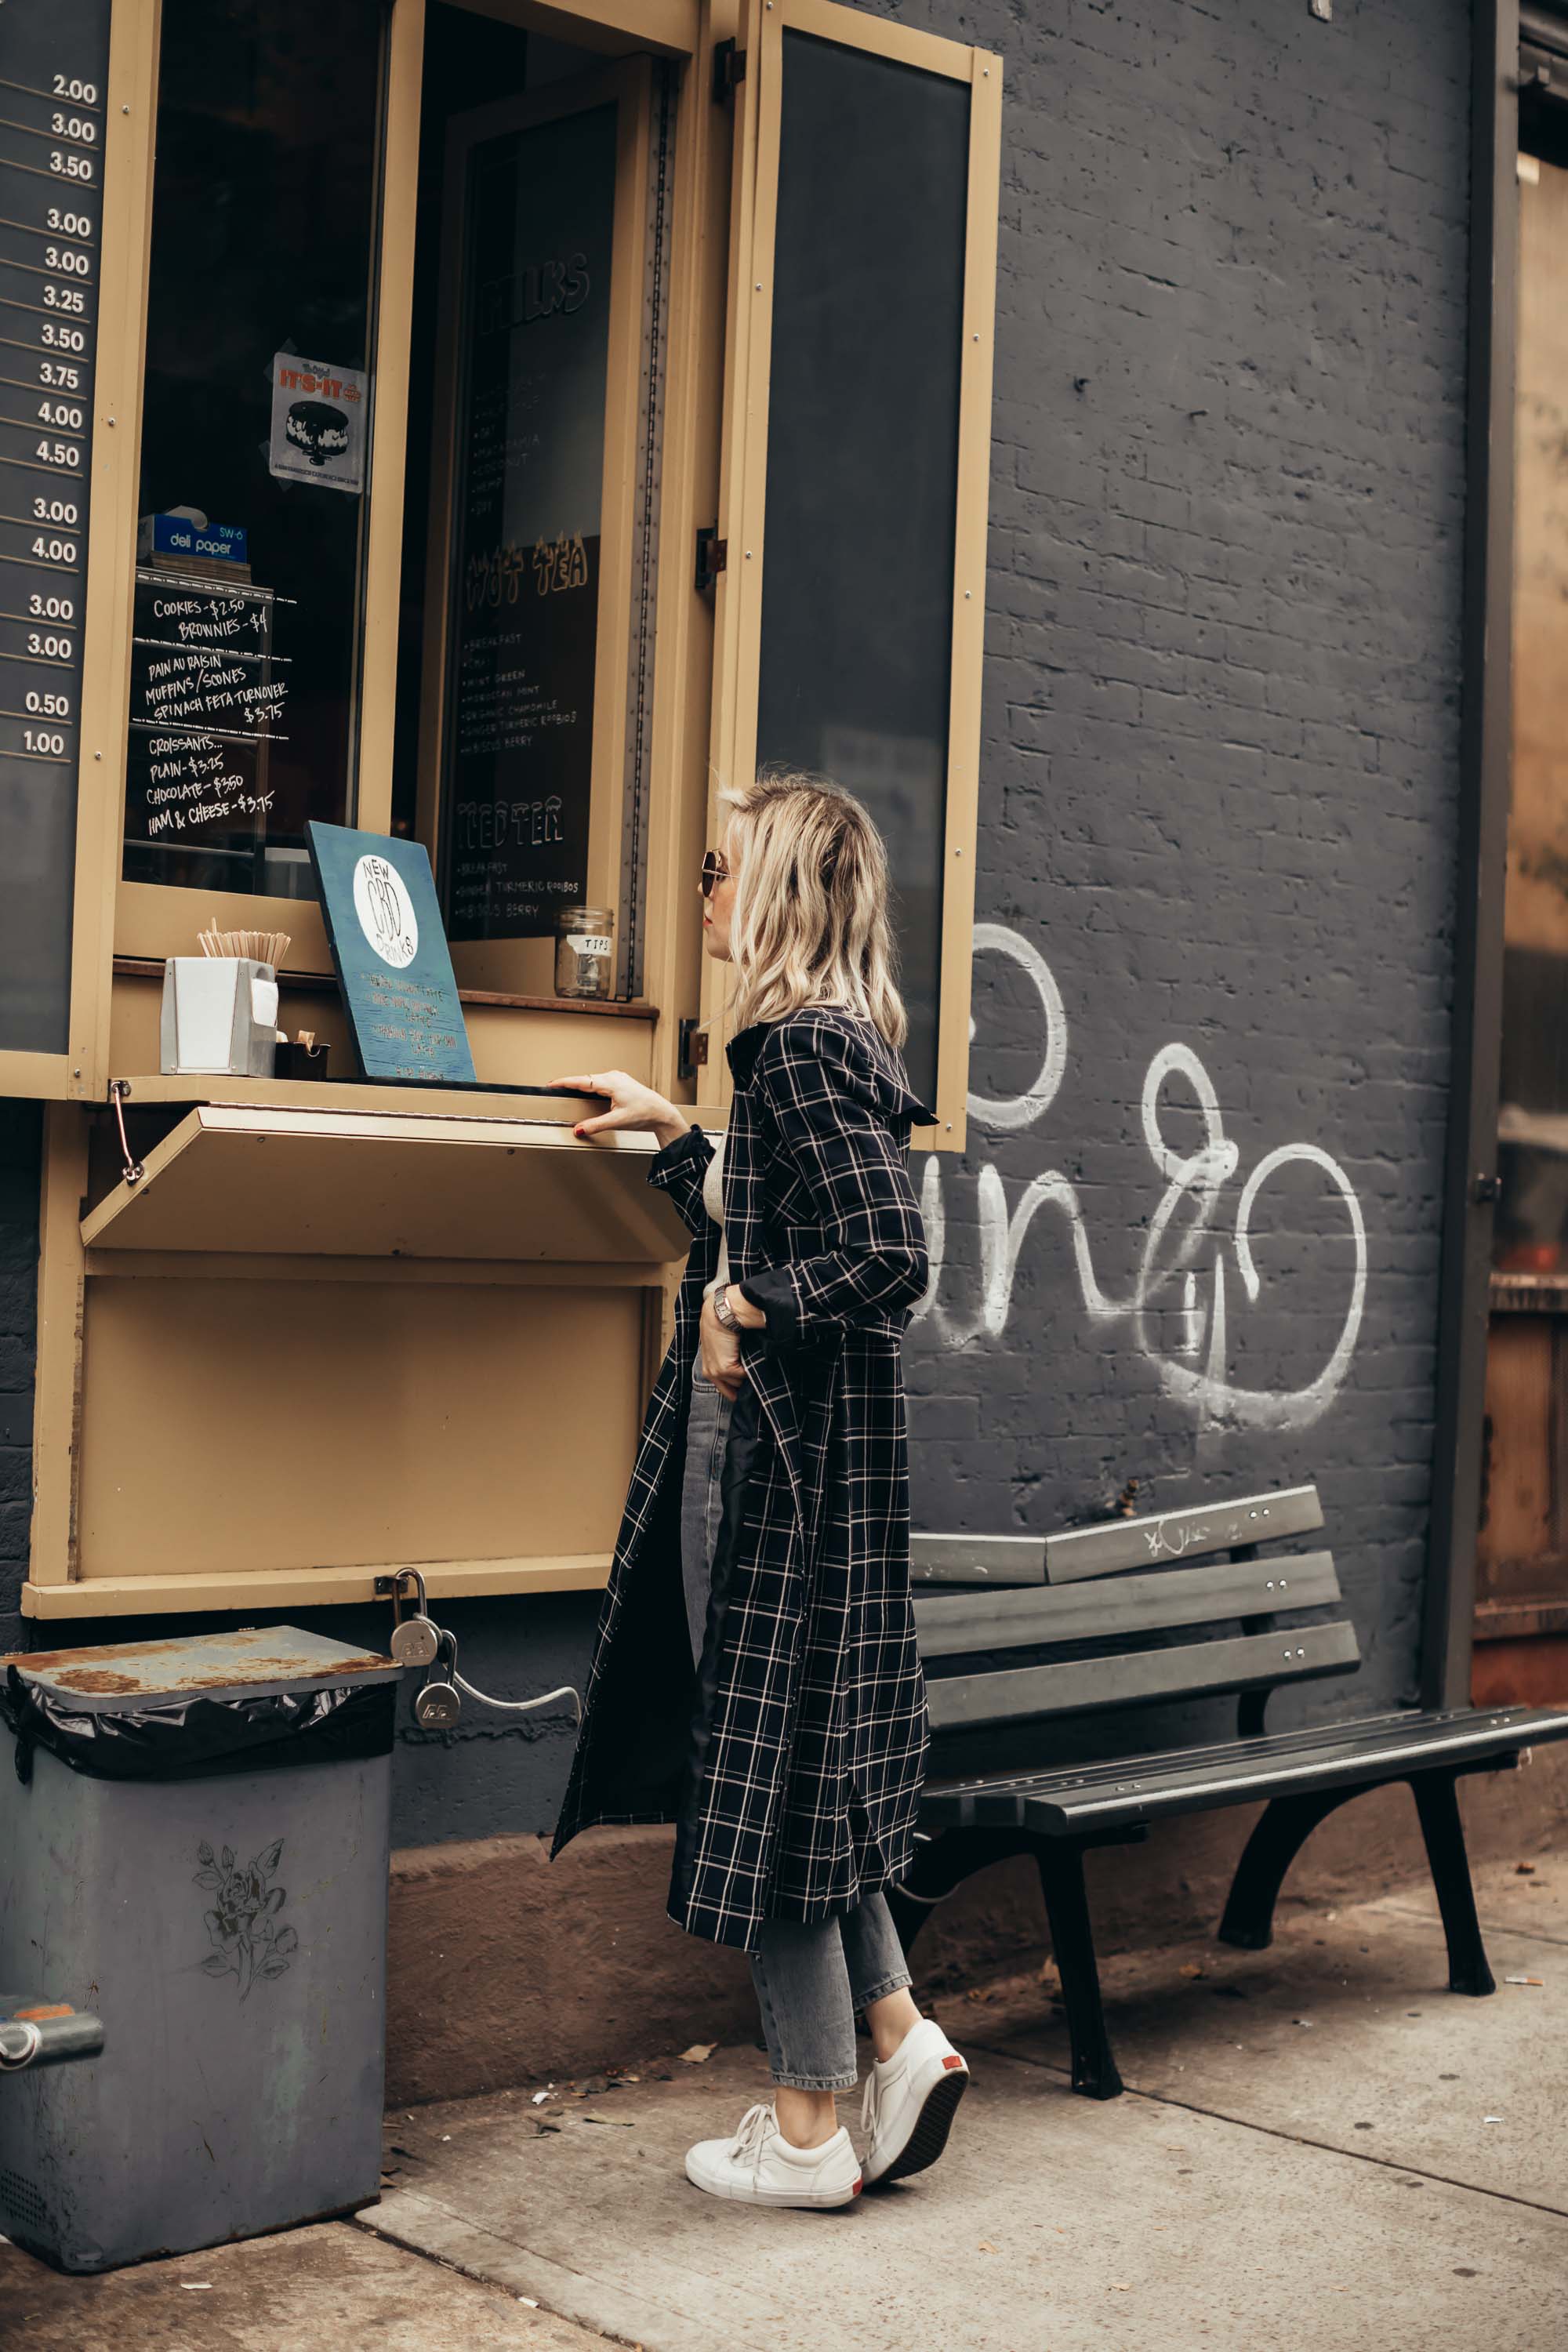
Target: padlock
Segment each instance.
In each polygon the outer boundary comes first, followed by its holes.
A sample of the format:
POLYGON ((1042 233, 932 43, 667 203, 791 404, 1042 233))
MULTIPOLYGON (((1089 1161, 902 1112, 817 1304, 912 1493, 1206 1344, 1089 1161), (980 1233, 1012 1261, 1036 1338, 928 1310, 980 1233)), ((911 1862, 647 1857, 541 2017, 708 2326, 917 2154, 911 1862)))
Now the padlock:
POLYGON ((438 1653, 444 1656, 446 1664, 426 1678, 415 1701, 414 1714, 420 1727, 442 1730, 452 1728, 461 1714, 461 1697, 457 1685, 457 1637, 447 1629, 437 1629, 438 1653))
POLYGON ((401 1666, 427 1667, 437 1656, 441 1634, 428 1616, 425 1579, 418 1569, 406 1569, 396 1572, 392 1580, 395 1625, 389 1646, 392 1656, 401 1666), (405 1620, 403 1615, 403 1589, 405 1581, 411 1581, 416 1591, 417 1605, 414 1614, 405 1620))
POLYGON ((423 1667, 434 1663, 439 1649, 439 1632, 429 1618, 422 1614, 415 1614, 401 1621, 395 1628, 389 1643, 391 1655, 402 1666, 423 1667))
POLYGON ((416 1722, 421 1727, 446 1730, 456 1725, 461 1711, 460 1695, 452 1684, 437 1677, 426 1683, 420 1690, 415 1701, 414 1710, 416 1722))

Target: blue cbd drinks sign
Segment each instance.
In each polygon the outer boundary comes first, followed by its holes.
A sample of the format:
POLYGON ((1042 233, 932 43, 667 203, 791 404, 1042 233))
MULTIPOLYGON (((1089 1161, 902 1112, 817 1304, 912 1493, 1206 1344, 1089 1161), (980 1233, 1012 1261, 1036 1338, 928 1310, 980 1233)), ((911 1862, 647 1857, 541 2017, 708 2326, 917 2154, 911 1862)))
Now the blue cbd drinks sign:
POLYGON ((311 821, 305 827, 331 948, 364 1077, 380 1081, 474 1084, 475 1072, 427 854, 421 844, 311 821))

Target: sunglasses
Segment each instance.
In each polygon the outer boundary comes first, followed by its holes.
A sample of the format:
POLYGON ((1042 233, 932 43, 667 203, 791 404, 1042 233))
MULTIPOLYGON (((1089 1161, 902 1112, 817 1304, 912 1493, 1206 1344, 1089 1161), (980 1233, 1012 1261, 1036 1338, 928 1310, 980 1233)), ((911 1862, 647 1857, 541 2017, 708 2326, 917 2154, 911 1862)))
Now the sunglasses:
POLYGON ((705 853, 700 871, 700 887, 703 898, 710 898, 718 884, 731 878, 731 869, 720 853, 710 849, 705 853))

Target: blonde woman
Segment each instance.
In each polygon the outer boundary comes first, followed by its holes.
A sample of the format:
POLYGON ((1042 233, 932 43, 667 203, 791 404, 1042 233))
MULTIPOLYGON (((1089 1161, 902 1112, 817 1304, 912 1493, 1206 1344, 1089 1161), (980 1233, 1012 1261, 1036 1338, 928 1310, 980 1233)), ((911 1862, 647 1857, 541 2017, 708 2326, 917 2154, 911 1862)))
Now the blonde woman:
POLYGON ((732 2134, 689 2151, 687 2177, 710 2194, 774 2206, 841 2207, 868 2185, 921 2171, 942 2153, 968 2070, 936 2022, 921 2019, 885 1896, 910 1865, 928 1728, 910 1592, 902 1331, 929 1279, 923 1226, 906 1169, 910 1126, 933 1115, 911 1094, 900 1052, 908 1023, 893 976, 885 846, 854 798, 816 779, 785 775, 724 793, 724 839, 702 867, 705 951, 734 967, 731 1115, 718 1148, 678 1108, 620 1071, 583 1072, 556 1083, 610 1100, 575 1133, 651 1128, 661 1148, 649 1171, 695 1234, 677 1307, 676 1333, 648 1407, 603 1610, 574 1762, 552 1851, 594 1822, 677 1823, 669 1914, 691 1934, 749 1951, 774 2086, 732 2134), (834 2095, 857 2081, 856 2011, 864 2013, 875 2052, 863 2105, 864 2163, 837 2117, 834 2095))

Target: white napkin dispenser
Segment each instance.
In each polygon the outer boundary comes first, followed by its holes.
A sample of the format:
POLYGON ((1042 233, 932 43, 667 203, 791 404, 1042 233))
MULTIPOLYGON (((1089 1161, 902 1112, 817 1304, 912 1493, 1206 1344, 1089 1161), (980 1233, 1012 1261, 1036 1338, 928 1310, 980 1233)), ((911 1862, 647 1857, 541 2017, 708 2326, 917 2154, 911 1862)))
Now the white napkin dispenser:
POLYGON ((165 964, 161 1021, 161 1068, 164 1075, 272 1076, 274 1068, 279 992, 273 966, 252 960, 200 956, 170 958, 165 964))

